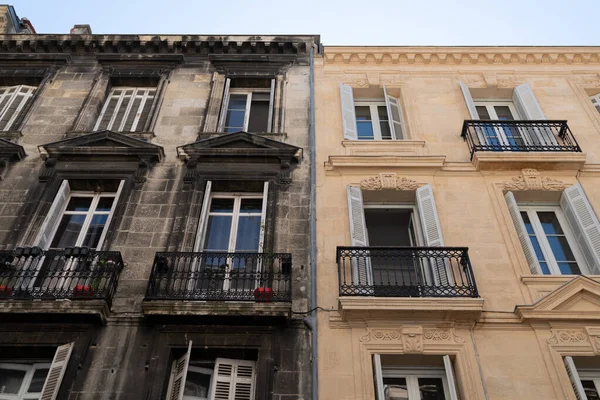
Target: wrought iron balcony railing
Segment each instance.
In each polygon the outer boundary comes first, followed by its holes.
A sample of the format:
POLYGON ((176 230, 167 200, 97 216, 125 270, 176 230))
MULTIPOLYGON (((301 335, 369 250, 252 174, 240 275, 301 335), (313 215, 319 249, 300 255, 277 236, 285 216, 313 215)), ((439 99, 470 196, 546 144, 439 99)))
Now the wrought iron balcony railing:
POLYGON ((337 247, 337 260, 340 283, 340 296, 414 297, 479 297, 467 249, 463 247, 337 247))
POLYGON ((119 274, 123 267, 123 263, 120 252, 96 251, 85 248, 69 248, 62 250, 53 250, 43 251, 38 247, 24 247, 9 251, 0 251, 0 301, 9 299, 20 300, 43 299, 98 300, 106 300, 110 305, 117 286, 119 274))
POLYGON ((162 252, 156 253, 146 293, 146 300, 216 300, 271 302, 291 302, 291 276, 292 258, 291 254, 275 253, 227 253, 205 252, 162 252))
POLYGON ((527 120, 509 121, 487 120, 466 120, 463 124, 461 135, 468 144, 471 151, 471 160, 477 151, 495 152, 502 151, 525 152, 582 152, 566 121, 548 120, 527 120))

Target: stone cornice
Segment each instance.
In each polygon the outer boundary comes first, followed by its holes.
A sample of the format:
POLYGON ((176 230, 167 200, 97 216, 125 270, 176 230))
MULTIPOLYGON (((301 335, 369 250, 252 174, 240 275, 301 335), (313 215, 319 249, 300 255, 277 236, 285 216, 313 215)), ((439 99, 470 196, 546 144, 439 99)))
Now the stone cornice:
POLYGON ((511 65, 524 64, 528 65, 573 64, 600 64, 600 47, 595 46, 547 47, 400 47, 396 46, 382 47, 336 47, 327 46, 324 51, 324 64, 404 64, 457 65, 511 65))

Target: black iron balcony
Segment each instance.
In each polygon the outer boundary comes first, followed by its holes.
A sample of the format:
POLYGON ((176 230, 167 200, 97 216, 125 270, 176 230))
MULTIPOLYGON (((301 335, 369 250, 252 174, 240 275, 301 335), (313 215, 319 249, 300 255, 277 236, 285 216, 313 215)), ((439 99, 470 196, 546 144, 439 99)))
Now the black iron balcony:
POLYGON ((264 253, 250 253, 176 252, 172 253, 162 252, 156 254, 146 294, 146 300, 185 300, 230 301, 291 302, 291 276, 292 258, 291 254, 264 253))
POLYGON ((461 135, 468 144, 471 151, 471 159, 473 159, 474 153, 479 151, 494 152, 508 151, 515 152, 582 152, 566 121, 548 120, 529 120, 509 121, 487 120, 466 120, 463 124, 461 135))
POLYGON ((471 265, 469 260, 467 248, 461 247, 337 247, 337 260, 340 283, 340 296, 414 297, 479 297, 471 265))
POLYGON ((123 263, 120 252, 96 251, 85 248, 69 248, 62 250, 55 250, 43 251, 38 247, 24 247, 9 251, 0 251, 0 300, 22 300, 41 299, 54 300, 58 299, 81 300, 104 300, 110 305, 117 286, 119 274, 123 267, 123 263))

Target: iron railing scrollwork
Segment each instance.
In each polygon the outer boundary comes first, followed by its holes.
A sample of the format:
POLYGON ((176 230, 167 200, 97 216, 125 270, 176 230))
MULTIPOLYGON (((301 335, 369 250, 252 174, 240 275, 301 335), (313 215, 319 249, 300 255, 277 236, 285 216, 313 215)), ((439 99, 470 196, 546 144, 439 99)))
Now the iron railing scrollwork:
POLYGON ((155 257, 146 293, 146 300, 216 300, 271 302, 291 302, 291 281, 292 255, 285 253, 233 253, 201 252, 158 252, 155 257))
POLYGON ((337 247, 337 259, 339 278, 339 290, 340 296, 414 297, 479 297, 472 268, 468 255, 468 249, 463 247, 337 247))

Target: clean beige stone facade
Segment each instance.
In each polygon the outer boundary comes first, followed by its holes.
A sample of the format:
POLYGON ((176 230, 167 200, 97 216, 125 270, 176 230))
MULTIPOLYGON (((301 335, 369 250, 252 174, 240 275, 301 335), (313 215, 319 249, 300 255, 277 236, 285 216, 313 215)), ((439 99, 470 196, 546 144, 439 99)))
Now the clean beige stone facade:
POLYGON ((319 313, 318 363, 320 399, 375 399, 372 354, 449 355, 452 360, 460 399, 576 399, 562 358, 566 356, 600 356, 600 276, 532 275, 504 196, 510 190, 520 202, 558 203, 563 190, 580 182, 592 207, 600 213, 600 115, 589 98, 600 91, 600 47, 557 48, 481 47, 326 47, 323 58, 316 61, 315 81, 316 103, 317 269, 318 305, 328 311, 319 313), (480 298, 452 297, 447 298, 340 296, 336 246, 352 246, 346 186, 361 188, 364 196, 384 202, 414 198, 415 188, 430 184, 433 190, 445 246, 467 246, 480 298), (547 120, 565 120, 583 152, 476 152, 471 161, 470 148, 460 136, 464 121, 471 119, 459 82, 466 84, 474 98, 507 99, 518 85, 529 84, 547 120), (398 99, 403 112, 405 140, 348 140, 344 138, 340 83, 369 98, 385 89, 398 99))

